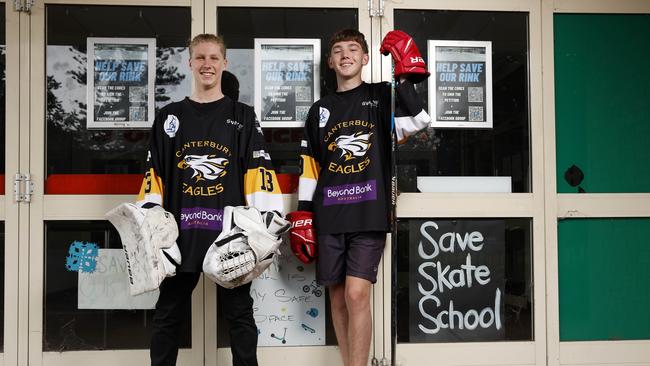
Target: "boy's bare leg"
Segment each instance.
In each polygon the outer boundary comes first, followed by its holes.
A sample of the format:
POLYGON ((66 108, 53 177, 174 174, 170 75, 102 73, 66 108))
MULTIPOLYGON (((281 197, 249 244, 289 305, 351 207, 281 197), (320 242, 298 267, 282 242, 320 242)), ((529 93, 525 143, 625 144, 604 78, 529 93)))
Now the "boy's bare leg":
POLYGON ((372 323, 370 307, 370 299, 371 283, 367 280, 357 277, 347 276, 345 290, 345 299, 349 318, 348 323, 348 342, 349 362, 345 365, 354 366, 367 366, 368 362, 372 328, 372 323))
POLYGON ((348 339, 348 323, 349 319, 345 293, 346 284, 343 282, 335 285, 329 286, 330 301, 332 317, 332 320, 342 359, 345 366, 350 366, 349 362, 348 339))

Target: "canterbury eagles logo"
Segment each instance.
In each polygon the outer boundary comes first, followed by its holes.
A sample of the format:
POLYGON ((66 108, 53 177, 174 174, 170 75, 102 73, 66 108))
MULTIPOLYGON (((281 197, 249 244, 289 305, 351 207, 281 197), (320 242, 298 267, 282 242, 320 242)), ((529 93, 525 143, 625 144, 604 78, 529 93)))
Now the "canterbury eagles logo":
POLYGON ((183 170, 190 168, 194 171, 192 178, 196 177, 196 182, 207 179, 210 180, 214 180, 227 174, 226 167, 229 163, 227 158, 217 158, 213 155, 187 155, 179 162, 178 167, 183 170))
POLYGON ((336 138, 334 142, 330 143, 328 146, 328 151, 335 151, 337 148, 341 150, 341 157, 344 157, 346 162, 357 157, 361 157, 365 155, 371 146, 370 139, 372 133, 366 133, 358 132, 353 135, 342 135, 336 138))

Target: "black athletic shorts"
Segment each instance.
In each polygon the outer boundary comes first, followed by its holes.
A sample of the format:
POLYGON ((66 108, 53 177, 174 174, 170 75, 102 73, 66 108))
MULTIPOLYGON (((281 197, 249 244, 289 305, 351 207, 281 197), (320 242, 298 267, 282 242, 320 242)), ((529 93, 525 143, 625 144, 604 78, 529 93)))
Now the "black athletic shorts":
POLYGON ((374 284, 376 281, 378 265, 384 250, 386 238, 386 232, 366 232, 317 235, 319 253, 316 266, 318 283, 327 286, 344 282, 346 275, 365 279, 374 284))

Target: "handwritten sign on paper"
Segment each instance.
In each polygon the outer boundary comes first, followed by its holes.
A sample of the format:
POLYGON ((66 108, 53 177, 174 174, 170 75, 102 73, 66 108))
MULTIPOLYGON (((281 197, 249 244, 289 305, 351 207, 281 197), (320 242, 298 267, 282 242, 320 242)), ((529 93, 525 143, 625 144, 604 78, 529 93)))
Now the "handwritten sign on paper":
POLYGON ((280 249, 284 255, 276 257, 276 261, 260 277, 253 281, 251 289, 251 295, 254 301, 254 316, 259 332, 258 345, 263 346, 325 345, 325 288, 317 284, 315 280, 315 264, 304 265, 293 256, 285 241, 280 249))
POLYGON ((159 292, 154 291, 135 296, 130 295, 128 285, 127 265, 123 249, 99 249, 99 253, 96 260, 96 265, 95 269, 92 273, 80 272, 78 279, 78 309, 153 309, 158 298, 159 292))

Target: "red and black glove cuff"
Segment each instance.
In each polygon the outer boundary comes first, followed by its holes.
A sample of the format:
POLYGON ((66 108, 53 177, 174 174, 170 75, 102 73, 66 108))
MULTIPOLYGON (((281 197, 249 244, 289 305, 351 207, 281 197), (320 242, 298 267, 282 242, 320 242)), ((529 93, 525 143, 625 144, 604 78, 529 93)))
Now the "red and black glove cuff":
POLYGON ((394 71, 395 78, 402 76, 406 77, 414 83, 420 82, 427 78, 430 74, 427 70, 426 65, 417 46, 411 37, 403 31, 393 30, 386 35, 383 40, 380 48, 380 52, 386 55, 390 53, 392 56, 395 64, 394 71))

